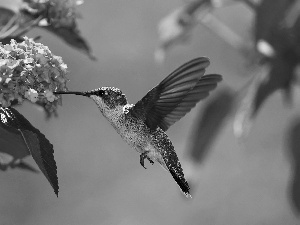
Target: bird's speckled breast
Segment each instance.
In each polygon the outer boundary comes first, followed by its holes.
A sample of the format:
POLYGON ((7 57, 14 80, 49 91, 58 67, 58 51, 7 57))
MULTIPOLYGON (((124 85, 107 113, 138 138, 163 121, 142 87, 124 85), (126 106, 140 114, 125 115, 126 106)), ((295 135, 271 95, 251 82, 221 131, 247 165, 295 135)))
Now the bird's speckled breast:
POLYGON ((102 113, 124 140, 127 143, 138 152, 142 153, 145 151, 145 147, 149 144, 150 138, 150 134, 147 127, 146 126, 144 122, 139 119, 135 117, 131 116, 131 114, 127 111, 134 105, 130 105, 128 104, 124 106, 119 106, 117 107, 113 110, 107 110, 103 112, 102 113))
MULTIPOLYGON (((134 116, 130 113, 130 109, 133 105, 128 104, 124 106, 118 106, 113 109, 105 108, 103 107, 99 108, 103 115, 111 124, 120 135, 124 141, 128 144, 138 152, 141 153, 148 152, 147 155, 153 160, 158 161, 166 170, 168 166, 165 163, 164 156, 167 156, 167 153, 172 155, 171 158, 176 160, 178 160, 172 144, 168 137, 163 130, 159 128, 159 127, 155 130, 150 131, 145 122, 138 118, 134 116)), ((168 162, 173 165, 173 162, 168 162)))

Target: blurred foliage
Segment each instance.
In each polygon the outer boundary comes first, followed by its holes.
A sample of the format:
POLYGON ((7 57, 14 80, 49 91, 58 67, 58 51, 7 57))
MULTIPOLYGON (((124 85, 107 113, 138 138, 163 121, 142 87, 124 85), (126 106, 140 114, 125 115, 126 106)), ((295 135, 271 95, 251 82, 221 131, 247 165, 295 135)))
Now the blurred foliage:
MULTIPOLYGON (((232 95, 228 92, 220 93, 216 99, 210 99, 202 112, 197 115, 196 122, 193 127, 189 139, 188 155, 193 162, 200 163, 209 150, 211 143, 215 138, 228 114, 235 114, 234 125, 234 133, 237 138, 246 138, 259 111, 270 96, 279 90, 283 91, 285 98, 285 103, 292 104, 292 95, 294 86, 297 85, 297 77, 300 55, 300 2, 296 0, 263 0, 259 1, 249 0, 239 0, 234 1, 226 0, 191 0, 186 3, 165 17, 160 23, 158 28, 160 44, 155 54, 155 60, 162 63, 168 50, 180 43, 186 43, 187 37, 191 39, 191 34, 197 23, 199 23, 205 26, 242 54, 251 64, 252 72, 252 78, 245 83, 236 94, 232 95), (218 19, 214 14, 214 10, 224 7, 229 7, 235 4, 243 4, 251 10, 254 15, 252 40, 245 40, 242 38, 227 25, 218 19)), ((300 213, 299 204, 299 180, 297 176, 298 172, 299 157, 294 154, 295 176, 291 198, 296 210, 300 213)), ((294 152, 297 147, 296 140, 300 139, 298 130, 295 128, 291 134, 291 150, 294 152)))
POLYGON ((234 93, 228 88, 221 90, 217 92, 216 96, 213 96, 204 106, 197 116, 192 128, 190 134, 188 141, 188 147, 190 156, 193 161, 200 164, 204 161, 207 154, 212 144, 217 137, 220 132, 222 127, 226 121, 227 117, 231 114, 235 107, 234 93))
POLYGON ((47 0, 43 1, 33 0, 15 0, 11 1, 0 1, 0 41, 4 40, 5 41, 9 38, 19 38, 25 35, 29 31, 35 27, 45 29, 56 35, 66 42, 69 45, 81 51, 90 57, 90 59, 95 60, 95 58, 92 54, 89 46, 85 39, 81 35, 76 22, 77 18, 80 16, 76 9, 76 6, 82 4, 83 1, 79 0, 47 0))

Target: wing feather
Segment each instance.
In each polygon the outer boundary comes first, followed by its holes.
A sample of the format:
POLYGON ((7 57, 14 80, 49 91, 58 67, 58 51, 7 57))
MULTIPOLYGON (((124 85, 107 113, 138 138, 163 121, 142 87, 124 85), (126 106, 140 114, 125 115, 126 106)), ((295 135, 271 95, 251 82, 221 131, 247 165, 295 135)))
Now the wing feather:
POLYGON ((131 113, 138 117, 143 119, 149 127, 150 129, 154 129, 158 126, 162 128, 165 131, 173 124, 181 118, 193 108, 198 101, 208 96, 210 91, 213 90, 222 79, 220 75, 214 74, 203 76, 205 72, 205 68, 209 65, 209 58, 202 57, 190 61, 180 67, 173 72, 155 87, 151 90, 131 109, 131 113))

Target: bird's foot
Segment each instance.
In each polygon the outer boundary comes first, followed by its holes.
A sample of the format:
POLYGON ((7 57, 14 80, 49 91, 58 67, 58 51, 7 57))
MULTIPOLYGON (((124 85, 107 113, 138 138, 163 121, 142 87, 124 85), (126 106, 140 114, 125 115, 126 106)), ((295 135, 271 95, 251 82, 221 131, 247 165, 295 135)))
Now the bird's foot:
POLYGON ((150 157, 147 157, 148 160, 153 166, 154 162, 154 161, 149 158, 150 157))
POLYGON ((147 158, 152 165, 154 164, 153 159, 152 161, 148 155, 147 156, 148 152, 143 152, 145 153, 141 153, 140 156, 140 164, 146 169, 147 169, 144 165, 144 160, 147 158))

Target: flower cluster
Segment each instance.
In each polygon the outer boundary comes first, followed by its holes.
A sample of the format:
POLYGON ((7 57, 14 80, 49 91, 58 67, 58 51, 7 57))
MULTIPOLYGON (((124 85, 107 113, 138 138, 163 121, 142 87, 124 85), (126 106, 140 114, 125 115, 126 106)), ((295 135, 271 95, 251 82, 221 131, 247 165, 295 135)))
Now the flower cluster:
POLYGON ((8 107, 12 104, 21 104, 25 99, 43 106, 46 110, 48 114, 55 112, 57 105, 61 100, 52 93, 55 91, 67 91, 66 82, 69 80, 66 78, 67 70, 67 65, 63 63, 62 58, 52 54, 48 47, 40 43, 36 43, 32 40, 24 36, 24 42, 18 43, 12 39, 10 44, 3 45, 0 41, 0 106, 4 107, 8 107))
POLYGON ((31 9, 30 11, 37 15, 43 15, 45 19, 46 25, 50 25, 50 24, 54 27, 73 27, 75 20, 78 16, 78 13, 76 9, 76 6, 82 4, 84 0, 27 0, 28 8, 31 9))

